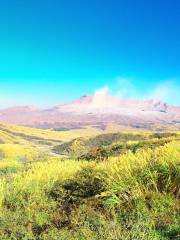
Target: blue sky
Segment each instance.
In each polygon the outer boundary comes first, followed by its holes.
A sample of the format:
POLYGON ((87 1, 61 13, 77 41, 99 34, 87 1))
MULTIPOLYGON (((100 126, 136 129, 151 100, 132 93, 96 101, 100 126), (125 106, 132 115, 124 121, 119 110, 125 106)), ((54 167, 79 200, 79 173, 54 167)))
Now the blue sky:
POLYGON ((180 105, 179 91, 180 87, 180 0, 153 0, 149 1, 141 0, 90 0, 7 0, 0 2, 0 107, 23 104, 33 104, 45 106, 74 99, 83 94, 91 93, 105 86, 109 88, 111 94, 127 97, 145 98, 158 97, 176 105, 180 105))

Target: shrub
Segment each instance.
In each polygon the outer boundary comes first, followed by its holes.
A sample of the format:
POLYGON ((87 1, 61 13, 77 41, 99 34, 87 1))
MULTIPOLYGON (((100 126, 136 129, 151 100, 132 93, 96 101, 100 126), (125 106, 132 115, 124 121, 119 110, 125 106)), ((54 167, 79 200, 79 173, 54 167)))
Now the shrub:
POLYGON ((79 171, 74 178, 66 180, 63 182, 58 182, 60 181, 55 182, 49 194, 49 196, 53 198, 56 201, 60 201, 63 197, 66 202, 69 201, 73 203, 79 202, 80 200, 92 197, 97 195, 106 190, 108 185, 107 182, 107 176, 105 173, 95 169, 94 166, 88 166, 79 171))
POLYGON ((179 135, 177 133, 165 132, 159 132, 157 133, 152 134, 148 137, 151 138, 159 138, 157 139, 172 137, 176 137, 179 135))
POLYGON ((91 148, 89 152, 86 154, 84 154, 78 157, 79 160, 86 160, 90 161, 93 160, 102 161, 108 159, 109 154, 108 153, 104 148, 100 147, 95 147, 91 148))
MULTIPOLYGON (((59 213, 63 213, 63 217, 61 214, 56 215, 56 219, 54 219, 56 226, 60 228, 67 226, 70 227, 73 223, 74 216, 75 212, 80 211, 79 208, 88 201, 91 201, 93 197, 96 202, 95 196, 104 192, 108 188, 107 177, 105 173, 98 170, 94 169, 94 166, 89 166, 85 167, 81 170, 71 179, 66 180, 63 182, 56 181, 49 192, 49 197, 55 201, 57 205, 58 211, 59 213)), ((84 214, 83 214, 78 221, 82 221, 84 214)))

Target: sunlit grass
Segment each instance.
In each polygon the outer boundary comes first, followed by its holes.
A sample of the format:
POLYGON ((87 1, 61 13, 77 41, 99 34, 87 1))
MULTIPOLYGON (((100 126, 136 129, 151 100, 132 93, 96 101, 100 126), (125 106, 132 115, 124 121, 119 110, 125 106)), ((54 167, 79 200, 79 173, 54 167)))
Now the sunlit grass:
MULTIPOLYGON (((0 144, 0 235, 2 240, 20 239, 33 240, 77 240, 102 240, 162 240, 179 239, 179 204, 178 199, 180 195, 179 189, 180 175, 180 142, 177 137, 167 137, 169 142, 162 146, 158 146, 159 139, 148 139, 144 141, 149 143, 145 148, 141 147, 134 152, 130 149, 125 153, 114 156, 110 156, 106 159, 101 161, 66 159, 51 153, 49 148, 45 149, 36 144, 16 138, 3 132, 1 136, 5 139, 5 143, 0 144), (153 143, 157 143, 157 147, 148 147, 153 143), (13 143, 18 139, 19 143, 13 143)), ((76 131, 69 137, 72 132, 67 133, 45 130, 34 129, 15 126, 10 126, 11 131, 19 132, 40 137, 58 139, 63 135, 63 139, 70 139, 78 133, 76 131)), ((73 146, 74 150, 81 151, 82 146, 79 141, 75 141, 73 146)), ((137 141, 127 141, 126 144, 130 146, 139 142, 137 141)), ((149 136, 153 133, 142 132, 142 136, 149 136)), ((122 144, 117 142, 113 145, 122 144)))

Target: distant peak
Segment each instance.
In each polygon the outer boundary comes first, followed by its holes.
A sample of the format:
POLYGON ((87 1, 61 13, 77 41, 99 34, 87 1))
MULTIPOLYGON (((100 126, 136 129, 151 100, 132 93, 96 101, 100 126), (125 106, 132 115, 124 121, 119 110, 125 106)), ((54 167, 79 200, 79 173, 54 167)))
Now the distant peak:
POLYGON ((10 107, 2 110, 5 112, 13 113, 24 112, 30 112, 38 110, 35 106, 29 105, 26 105, 22 106, 18 106, 10 107))

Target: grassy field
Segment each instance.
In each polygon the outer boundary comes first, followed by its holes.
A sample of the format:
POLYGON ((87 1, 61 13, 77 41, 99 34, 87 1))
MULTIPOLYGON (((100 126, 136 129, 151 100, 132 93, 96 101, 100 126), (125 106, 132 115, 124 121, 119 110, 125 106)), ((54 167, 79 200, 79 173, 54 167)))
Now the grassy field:
POLYGON ((5 240, 103 240, 164 240, 180 238, 180 206, 179 202, 180 192, 180 132, 164 133, 142 132, 131 132, 108 133, 104 134, 96 129, 61 131, 33 129, 19 126, 0 125, 0 239, 5 240))

